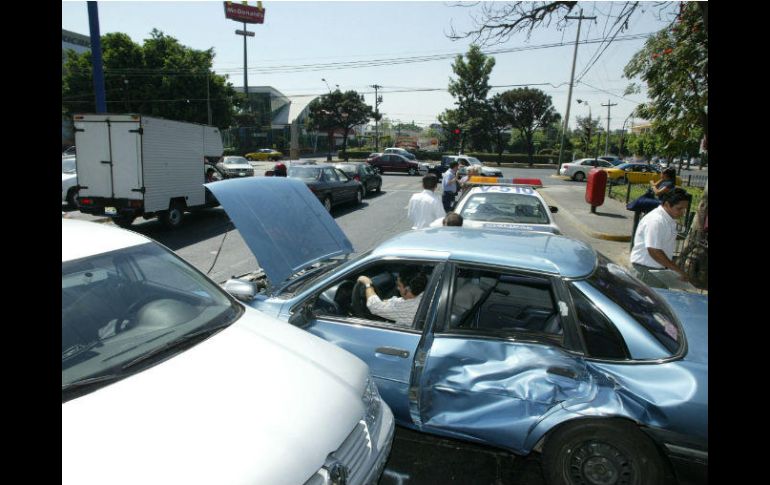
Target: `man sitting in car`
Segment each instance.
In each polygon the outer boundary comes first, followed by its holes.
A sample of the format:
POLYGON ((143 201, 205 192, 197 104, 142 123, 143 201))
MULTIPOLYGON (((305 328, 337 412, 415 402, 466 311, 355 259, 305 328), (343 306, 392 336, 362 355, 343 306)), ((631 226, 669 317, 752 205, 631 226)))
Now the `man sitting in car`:
POLYGON ((384 301, 377 295, 370 278, 363 275, 358 277, 358 282, 365 284, 366 304, 370 312, 381 317, 394 321, 400 325, 411 326, 420 303, 422 293, 427 285, 427 276, 414 268, 407 268, 401 270, 397 279, 397 287, 401 296, 396 296, 384 301))

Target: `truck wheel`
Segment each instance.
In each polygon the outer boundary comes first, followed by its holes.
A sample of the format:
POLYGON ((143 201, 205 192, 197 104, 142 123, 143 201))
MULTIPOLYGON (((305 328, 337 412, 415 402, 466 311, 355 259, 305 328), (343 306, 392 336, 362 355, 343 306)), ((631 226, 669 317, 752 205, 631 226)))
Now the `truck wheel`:
POLYGON ((122 228, 127 228, 131 226, 135 218, 134 216, 127 216, 121 215, 112 217, 112 221, 117 225, 122 228))
POLYGON ((67 197, 66 196, 67 202, 70 208, 77 209, 78 207, 77 199, 78 191, 76 188, 72 188, 68 190, 67 197))
POLYGON ((184 218, 184 211, 182 207, 178 204, 172 204, 168 211, 162 211, 159 216, 161 223, 165 226, 171 229, 176 228, 180 226, 184 218))
POLYGON ((666 474, 666 465, 651 440, 633 425, 622 421, 592 421, 566 424, 547 438, 543 451, 543 469, 548 485, 564 484, 568 485, 589 484, 628 485, 640 485, 664 482, 666 474))

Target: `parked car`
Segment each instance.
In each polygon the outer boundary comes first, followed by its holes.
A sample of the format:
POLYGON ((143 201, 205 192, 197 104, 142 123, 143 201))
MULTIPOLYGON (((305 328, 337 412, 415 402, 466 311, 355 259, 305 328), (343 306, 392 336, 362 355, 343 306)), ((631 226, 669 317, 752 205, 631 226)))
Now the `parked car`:
POLYGON ((654 176, 660 174, 660 170, 656 165, 643 163, 623 163, 615 167, 603 169, 607 172, 609 180, 623 180, 627 182, 628 180, 626 176, 631 173, 642 174, 647 174, 647 179, 642 181, 649 182, 654 176))
POLYGON ((62 158, 62 183, 61 188, 62 198, 62 202, 67 202, 70 208, 77 208, 77 199, 78 189, 76 167, 76 156, 68 156, 62 158))
POLYGON ((583 158, 567 163, 563 163, 559 172, 560 175, 570 177, 574 180, 578 181, 582 181, 586 179, 588 174, 592 168, 596 167, 603 168, 610 168, 614 167, 611 163, 605 160, 589 158, 583 158))
POLYGON ((235 156, 224 156, 216 165, 221 171, 226 173, 228 178, 250 176, 248 177, 254 176, 254 169, 247 159, 245 157, 235 156))
POLYGON ((373 159, 382 155, 384 154, 381 152, 373 152, 372 154, 371 152, 365 160, 368 163, 370 163, 373 159))
POLYGON ((250 153, 245 154, 245 158, 251 161, 263 161, 268 160, 277 161, 284 157, 282 153, 276 150, 267 148, 263 148, 250 153))
POLYGON ((538 192, 529 185, 497 184, 495 185, 481 185, 470 188, 455 205, 454 211, 463 217, 463 227, 468 227, 476 229, 526 229, 550 232, 557 235, 561 233, 550 213, 559 211, 556 207, 549 206, 538 192))
POLYGON ((522 455, 541 449, 548 484, 611 483, 661 483, 672 465, 678 472, 690 465, 696 470, 708 469, 708 296, 652 289, 581 241, 539 231, 468 230, 463 227, 447 227, 405 232, 350 260, 343 257, 354 249, 332 217, 309 218, 306 213, 318 204, 309 194, 295 198, 296 210, 273 222, 270 215, 282 210, 283 193, 296 190, 288 184, 267 186, 256 178, 215 184, 212 189, 262 267, 259 271, 226 282, 225 288, 251 306, 289 322, 353 352, 367 362, 384 400, 389 404, 399 424, 424 432, 495 446, 522 455), (423 272, 428 281, 412 324, 404 327, 366 313, 364 286, 356 281, 361 274, 369 277, 382 299, 396 294, 396 274, 405 267, 423 272))
POLYGON ((414 154, 403 148, 395 147, 385 148, 384 151, 385 154, 398 154, 403 156, 412 161, 418 162, 417 158, 414 154))
POLYGON ((597 158, 610 162, 613 166, 617 166, 625 162, 624 161, 621 157, 620 157, 612 155, 603 155, 605 156, 600 156, 597 158))
POLYGON ((367 163, 363 162, 348 162, 346 163, 340 163, 335 165, 335 168, 342 170, 348 177, 361 183, 364 191, 364 197, 370 192, 381 192, 382 178, 379 174, 375 173, 371 166, 367 163))
POLYGON ((330 213, 333 206, 345 203, 352 202, 359 206, 362 202, 364 189, 361 183, 347 176, 343 171, 336 168, 332 165, 323 164, 315 165, 290 165, 287 170, 287 177, 300 180, 305 183, 310 190, 330 213))
POLYGON ((459 163, 459 171, 460 175, 464 175, 467 173, 467 169, 471 167, 477 167, 479 171, 479 175, 487 177, 503 177, 502 171, 498 168, 484 166, 480 160, 474 157, 465 155, 459 155, 457 156, 442 156, 442 165, 445 165, 448 169, 451 160, 457 160, 459 163))
POLYGON ((392 153, 383 153, 382 155, 375 158, 368 162, 375 171, 379 174, 386 172, 405 172, 411 175, 425 174, 428 173, 428 165, 424 163, 413 161, 400 154, 392 153))
POLYGON ((237 483, 292 484, 331 483, 328 477, 343 474, 349 484, 375 483, 389 454, 394 429, 392 413, 382 401, 365 363, 336 346, 238 302, 207 277, 160 244, 144 236, 109 225, 62 219, 62 484, 233 484, 237 483))

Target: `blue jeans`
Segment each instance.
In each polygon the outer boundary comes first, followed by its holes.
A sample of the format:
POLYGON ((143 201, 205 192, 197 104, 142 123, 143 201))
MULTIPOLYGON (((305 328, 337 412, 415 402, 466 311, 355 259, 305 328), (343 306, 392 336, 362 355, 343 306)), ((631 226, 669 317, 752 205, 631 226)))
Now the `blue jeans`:
POLYGON ((442 203, 445 211, 448 212, 453 210, 455 200, 456 192, 448 192, 444 191, 442 195, 442 203))

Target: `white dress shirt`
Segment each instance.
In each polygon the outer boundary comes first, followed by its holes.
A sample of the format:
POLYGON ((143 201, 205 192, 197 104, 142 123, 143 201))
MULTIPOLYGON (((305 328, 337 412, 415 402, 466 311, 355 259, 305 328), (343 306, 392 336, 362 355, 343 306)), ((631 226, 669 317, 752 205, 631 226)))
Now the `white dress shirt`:
POLYGON ((445 212, 441 200, 435 195, 433 191, 425 189, 422 192, 412 195, 408 205, 408 217, 412 223, 412 229, 420 229, 426 227, 437 218, 444 218, 445 212))
POLYGON ((661 265, 651 257, 647 249, 650 248, 659 249, 663 251, 669 259, 673 259, 673 255, 676 245, 676 222, 664 209, 661 205, 644 216, 641 220, 637 228, 634 238, 634 245, 630 255, 630 262, 653 268, 660 269, 664 269, 661 265))
POLYGON ((374 314, 394 321, 398 324, 407 326, 411 326, 419 306, 422 294, 419 295, 412 299, 405 299, 402 297, 393 297, 383 302, 377 294, 368 297, 366 304, 370 312, 374 314))

